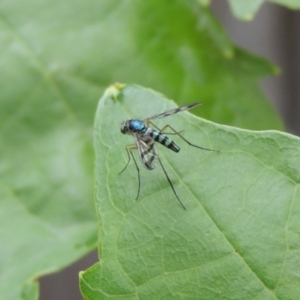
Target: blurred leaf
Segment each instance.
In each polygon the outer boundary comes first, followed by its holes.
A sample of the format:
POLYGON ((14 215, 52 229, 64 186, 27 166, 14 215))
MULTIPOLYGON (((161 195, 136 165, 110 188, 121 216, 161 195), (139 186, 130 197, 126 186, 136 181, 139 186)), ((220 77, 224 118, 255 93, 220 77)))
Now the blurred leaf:
POLYGON ((265 1, 266 0, 246 0, 242 1, 236 0, 229 0, 230 5, 234 15, 238 18, 245 20, 252 20, 257 12, 261 6, 265 1))
POLYGON ((210 4, 211 0, 197 0, 201 5, 206 6, 210 4))
POLYGON ((174 107, 174 103, 154 91, 137 86, 127 86, 123 90, 118 87, 120 95, 111 97, 108 91, 99 102, 95 126, 96 174, 96 204, 101 223, 99 239, 99 250, 100 262, 81 274, 81 290, 86 300, 99 299, 289 299, 298 299, 300 292, 298 265, 300 254, 300 194, 299 190, 300 174, 300 139, 291 135, 274 131, 254 132, 215 124, 183 112, 167 118, 152 120, 159 127, 168 124, 184 132, 185 138, 201 146, 222 151, 216 152, 203 151, 189 146, 178 137, 174 136, 174 141, 183 149, 177 154, 160 145, 157 146, 162 161, 172 181, 179 196, 188 210, 183 209, 176 199, 161 169, 150 172, 141 167, 141 196, 136 202, 137 184, 137 171, 132 161, 124 173, 118 175, 128 159, 124 146, 133 142, 131 136, 122 136, 117 128, 111 125, 132 118, 145 118, 174 107))
POLYGON ((37 282, 31 282, 31 281, 27 283, 26 282, 22 290, 21 300, 38 300, 39 298, 39 286, 37 282))
POLYGON ((300 1, 298 0, 268 0, 271 2, 283 5, 284 6, 285 6, 290 9, 300 9, 300 1))
MULTIPOLYGON (((260 7, 263 3, 268 2, 265 0, 242 0, 244 1, 236 0, 228 0, 229 2, 234 15, 238 18, 245 20, 252 20, 260 7)), ((280 4, 287 7, 291 9, 300 9, 300 1, 298 0, 269 0, 267 1, 279 4, 280 4)))
POLYGON ((0 4, 0 90, 0 154, 0 196, 0 240, 2 245, 0 263, 0 299, 16 299, 37 292, 37 285, 33 281, 43 274, 59 270, 87 253, 96 243, 96 223, 93 200, 93 169, 92 126, 97 101, 106 86, 115 81, 134 82, 146 85, 166 93, 182 104, 200 100, 206 103, 201 110, 193 110, 212 120, 243 127, 260 129, 271 128, 282 128, 281 122, 258 88, 257 79, 275 72, 275 68, 265 61, 232 46, 226 34, 207 8, 202 8, 197 1, 138 1, 134 3, 114 0, 90 1, 2 0, 0 4))

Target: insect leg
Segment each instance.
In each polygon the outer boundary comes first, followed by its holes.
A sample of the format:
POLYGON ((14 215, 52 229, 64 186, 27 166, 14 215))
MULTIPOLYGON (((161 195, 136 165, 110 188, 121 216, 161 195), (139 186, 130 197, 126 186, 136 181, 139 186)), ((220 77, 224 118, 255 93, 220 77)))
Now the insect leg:
POLYGON ((183 132, 185 131, 183 130, 182 130, 178 132, 173 130, 173 132, 162 132, 162 130, 157 126, 155 124, 148 120, 146 120, 146 123, 148 127, 149 125, 149 124, 154 127, 161 133, 163 133, 169 135, 177 135, 183 132))
POLYGON ((171 181, 161 161, 159 157, 159 155, 157 158, 159 162, 159 164, 160 164, 167 179, 176 197, 184 209, 186 210, 186 208, 182 202, 181 201, 177 194, 171 181))
POLYGON ((126 146, 126 150, 128 155, 128 160, 125 166, 119 174, 119 175, 124 172, 128 165, 132 157, 136 167, 138 175, 138 191, 136 199, 137 200, 139 196, 140 192, 140 171, 134 156, 132 150, 136 149, 136 145, 135 144, 131 144, 126 146))
POLYGON ((217 150, 201 147, 197 145, 193 144, 190 142, 179 133, 181 132, 177 132, 174 128, 169 125, 167 125, 163 127, 160 131, 162 133, 168 128, 170 129, 182 139, 188 144, 191 146, 204 150, 210 151, 219 152, 219 150, 217 150))

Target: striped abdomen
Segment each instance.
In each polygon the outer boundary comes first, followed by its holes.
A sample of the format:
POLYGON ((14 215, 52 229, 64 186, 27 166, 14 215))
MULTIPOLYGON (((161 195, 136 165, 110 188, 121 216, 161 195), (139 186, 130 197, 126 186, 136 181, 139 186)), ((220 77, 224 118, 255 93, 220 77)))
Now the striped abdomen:
POLYGON ((179 153, 180 149, 170 138, 163 134, 158 131, 154 130, 149 135, 157 142, 168 148, 177 153, 178 151, 179 153))

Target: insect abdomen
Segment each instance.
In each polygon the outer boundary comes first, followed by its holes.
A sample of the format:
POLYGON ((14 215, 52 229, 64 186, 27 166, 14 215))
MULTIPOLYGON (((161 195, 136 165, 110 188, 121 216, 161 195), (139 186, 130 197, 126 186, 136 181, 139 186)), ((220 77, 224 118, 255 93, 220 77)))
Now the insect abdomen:
POLYGON ((179 153, 180 149, 170 138, 163 134, 155 130, 153 130, 150 134, 153 139, 157 142, 168 148, 177 153, 178 151, 179 153))

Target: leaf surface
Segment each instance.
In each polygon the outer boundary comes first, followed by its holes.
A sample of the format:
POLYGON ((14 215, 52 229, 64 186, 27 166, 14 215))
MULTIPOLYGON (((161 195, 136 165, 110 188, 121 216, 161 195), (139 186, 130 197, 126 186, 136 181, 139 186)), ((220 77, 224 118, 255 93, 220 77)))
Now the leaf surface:
POLYGON ((253 19, 258 10, 261 6, 263 4, 267 2, 271 2, 277 4, 281 4, 279 5, 285 6, 290 9, 300 9, 300 2, 297 0, 245 0, 241 1, 237 0, 229 0, 230 5, 233 12, 236 17, 242 19, 246 20, 250 20, 253 19))
POLYGON ((132 137, 121 135, 117 126, 122 121, 134 118, 145 118, 175 107, 173 103, 160 94, 136 85, 123 87, 116 85, 108 90, 99 102, 95 125, 96 179, 96 205, 100 221, 99 250, 100 262, 81 274, 81 289, 85 299, 222 299, 297 299, 300 292, 298 265, 300 254, 300 194, 299 190, 300 172, 300 139, 291 135, 275 131, 256 132, 218 125, 185 112, 152 121, 160 128, 167 124, 183 132, 185 138, 203 147, 220 150, 220 152, 203 151, 188 145, 177 136, 170 136, 182 149, 176 154, 161 145, 157 145, 160 157, 179 196, 188 210, 182 208, 172 191, 160 167, 151 172, 142 167, 135 153, 141 173, 141 193, 139 199, 135 200, 138 186, 137 171, 132 160, 125 172, 118 175, 128 160, 124 145, 133 143, 132 137))

